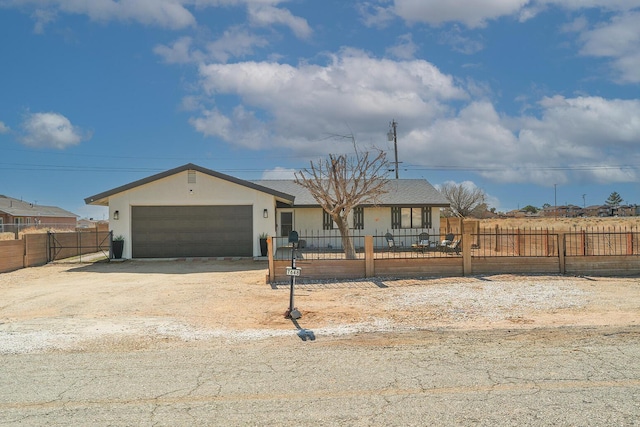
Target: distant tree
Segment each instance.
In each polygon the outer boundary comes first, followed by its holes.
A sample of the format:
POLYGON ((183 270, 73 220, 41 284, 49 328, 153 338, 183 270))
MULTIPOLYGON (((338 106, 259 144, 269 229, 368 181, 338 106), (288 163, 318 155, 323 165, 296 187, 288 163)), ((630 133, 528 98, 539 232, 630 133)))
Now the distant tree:
POLYGON ((480 209, 484 212, 487 207, 485 203, 486 196, 485 192, 481 189, 472 185, 459 184, 448 182, 441 186, 440 191, 451 204, 450 210, 454 215, 462 217, 467 217, 475 213, 480 209))
POLYGON ((546 209, 551 207, 552 206, 548 203, 544 203, 542 206, 543 209, 546 209))
POLYGON ((328 159, 320 160, 315 163, 310 161, 310 168, 301 170, 295 173, 295 182, 310 191, 313 197, 323 209, 329 214, 339 230, 346 259, 356 259, 356 253, 349 234, 348 215, 354 208, 361 204, 376 204, 378 197, 386 192, 388 165, 385 152, 381 151, 371 160, 368 152, 360 153, 356 151, 355 155, 351 156, 330 154, 328 159))
POLYGON ((623 198, 615 191, 611 193, 609 197, 604 203, 611 207, 616 207, 622 204, 623 198))
POLYGON ((531 205, 526 205, 522 210, 526 212, 532 213, 533 214, 537 213, 539 209, 531 205))

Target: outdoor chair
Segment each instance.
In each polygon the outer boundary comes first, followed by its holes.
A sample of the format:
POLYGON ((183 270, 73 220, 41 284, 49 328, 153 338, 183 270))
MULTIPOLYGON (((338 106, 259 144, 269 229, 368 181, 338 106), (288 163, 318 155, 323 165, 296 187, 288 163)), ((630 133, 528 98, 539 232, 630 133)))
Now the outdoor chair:
POLYGON ((422 252, 430 250, 436 247, 436 243, 429 240, 430 237, 428 233, 420 233, 417 242, 411 245, 413 250, 422 252))
POLYGON ((446 245, 442 246, 441 247, 443 252, 450 253, 456 252, 454 253, 459 254, 460 254, 461 249, 460 247, 461 241, 462 240, 458 239, 452 241, 446 245))
POLYGON ((395 242, 393 235, 390 233, 386 233, 385 236, 386 242, 387 240, 388 250, 392 251, 391 250, 395 251, 396 250, 398 246, 395 242))
POLYGON ((451 244, 453 241, 455 237, 455 234, 453 233, 450 233, 446 234, 444 239, 442 240, 441 245, 441 246, 445 246, 451 244))

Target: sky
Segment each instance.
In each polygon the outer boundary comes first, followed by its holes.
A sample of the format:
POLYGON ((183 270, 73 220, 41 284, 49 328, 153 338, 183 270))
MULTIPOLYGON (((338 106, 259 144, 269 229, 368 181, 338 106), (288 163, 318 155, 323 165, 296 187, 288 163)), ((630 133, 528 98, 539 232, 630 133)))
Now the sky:
POLYGON ((0 0, 0 194, 42 205, 60 206, 82 217, 106 218, 106 208, 84 205, 87 197, 189 162, 243 179, 285 179, 329 154, 353 153, 355 142, 359 151, 383 150, 394 165, 394 143, 387 138, 391 121, 396 121, 399 178, 423 178, 437 186, 449 182, 484 189, 489 206, 502 211, 547 204, 602 205, 612 192, 618 192, 626 205, 640 202, 640 0, 288 0, 0 0))

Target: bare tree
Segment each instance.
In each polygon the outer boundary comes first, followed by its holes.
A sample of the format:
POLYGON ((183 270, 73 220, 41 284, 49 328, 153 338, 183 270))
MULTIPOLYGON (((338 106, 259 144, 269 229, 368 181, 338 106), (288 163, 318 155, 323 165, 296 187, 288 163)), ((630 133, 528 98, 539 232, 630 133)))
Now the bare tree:
POLYGON ((386 153, 380 150, 375 158, 371 159, 368 151, 361 155, 356 149, 355 156, 329 154, 329 158, 310 163, 310 168, 301 170, 295 173, 295 182, 309 190, 316 201, 331 217, 337 226, 341 235, 343 248, 347 259, 355 259, 356 255, 349 229, 348 220, 349 213, 357 206, 363 204, 377 204, 378 197, 387 192, 385 188, 387 182, 388 164, 386 160, 386 153))
POLYGON ((484 191, 478 187, 466 185, 463 183, 459 184, 448 182, 441 186, 440 191, 447 199, 451 205, 451 210, 455 216, 466 217, 484 206, 486 210, 485 198, 486 200, 486 195, 484 191))

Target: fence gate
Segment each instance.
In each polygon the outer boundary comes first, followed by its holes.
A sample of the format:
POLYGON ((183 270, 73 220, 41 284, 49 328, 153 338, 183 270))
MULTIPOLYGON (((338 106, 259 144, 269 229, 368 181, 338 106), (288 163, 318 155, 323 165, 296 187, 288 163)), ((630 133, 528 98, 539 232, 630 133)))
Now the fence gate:
POLYGON ((112 231, 99 231, 66 232, 48 233, 48 261, 51 262, 63 260, 70 262, 82 262, 85 254, 85 260, 89 260, 89 254, 91 258, 98 257, 102 257, 109 258, 112 238, 112 231))

